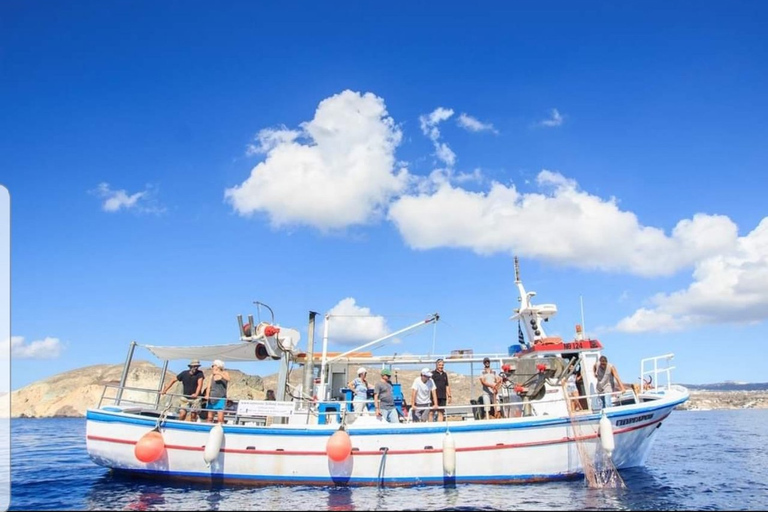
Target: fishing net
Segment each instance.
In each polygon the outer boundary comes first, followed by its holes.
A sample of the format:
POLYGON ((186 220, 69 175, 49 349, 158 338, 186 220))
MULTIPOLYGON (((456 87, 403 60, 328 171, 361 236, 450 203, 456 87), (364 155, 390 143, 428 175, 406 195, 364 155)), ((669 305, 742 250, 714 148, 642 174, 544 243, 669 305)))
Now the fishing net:
MULTIPOLYGON (((603 447, 600 437, 594 435, 594 428, 590 426, 586 436, 584 430, 577 418, 576 410, 572 405, 569 396, 567 402, 574 440, 587 484, 589 488, 607 488, 624 489, 626 486, 614 464, 611 455, 603 447)), ((564 396, 568 396, 563 385, 564 396)))
POLYGON ((588 486, 592 488, 606 488, 625 489, 626 486, 618 471, 613 463, 612 457, 605 452, 599 445, 595 455, 593 473, 593 482, 588 482, 588 486))

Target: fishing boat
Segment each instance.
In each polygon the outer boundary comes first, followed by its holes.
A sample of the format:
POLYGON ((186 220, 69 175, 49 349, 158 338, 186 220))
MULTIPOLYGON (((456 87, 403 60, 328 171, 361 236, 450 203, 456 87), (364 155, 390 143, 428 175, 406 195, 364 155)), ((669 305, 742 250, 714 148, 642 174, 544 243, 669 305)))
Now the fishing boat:
POLYGON ((486 359, 507 378, 513 401, 497 407, 473 400, 468 403, 446 405, 442 421, 414 422, 409 413, 408 397, 396 382, 393 387, 399 421, 389 423, 376 416, 371 400, 362 414, 353 412, 351 391, 345 388, 359 365, 371 368, 371 374, 407 365, 420 366, 433 363, 438 355, 374 355, 368 351, 390 338, 439 321, 437 313, 389 335, 342 353, 328 352, 328 314, 325 322, 322 350, 314 350, 315 313, 310 311, 307 346, 301 348, 299 331, 271 321, 255 323, 251 313, 245 324, 242 315, 237 315, 239 338, 235 343, 206 346, 158 346, 131 342, 120 382, 107 385, 98 404, 87 410, 86 446, 92 461, 118 473, 136 476, 227 484, 345 486, 396 486, 521 483, 590 477, 598 460, 607 460, 616 470, 644 465, 662 425, 675 408, 689 399, 689 390, 672 382, 672 353, 641 359, 638 379, 607 395, 598 393, 597 366, 603 351, 602 342, 584 334, 578 325, 572 341, 547 335, 544 325, 558 312, 555 304, 534 304, 520 277, 518 262, 515 257, 515 280, 520 302, 510 319, 517 321, 519 339, 503 354, 475 354, 473 350, 453 350, 442 356, 447 367, 466 368, 475 380, 475 367, 486 359), (232 362, 271 361, 279 365, 276 400, 239 400, 221 423, 180 420, 176 400, 164 403, 165 374, 170 361, 191 359, 232 362), (135 350, 146 349, 164 363, 156 389, 141 389, 127 385, 135 350), (290 372, 301 370, 301 383, 293 385, 290 372), (579 377, 575 394, 568 383, 576 373, 579 377))

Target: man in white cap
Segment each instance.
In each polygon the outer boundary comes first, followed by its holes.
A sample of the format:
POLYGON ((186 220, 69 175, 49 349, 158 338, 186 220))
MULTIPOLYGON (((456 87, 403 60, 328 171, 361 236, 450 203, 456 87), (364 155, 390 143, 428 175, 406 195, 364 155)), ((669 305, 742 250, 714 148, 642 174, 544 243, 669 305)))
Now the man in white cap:
POLYGON ((411 400, 414 422, 425 421, 430 421, 430 411, 437 408, 438 403, 435 384, 431 378, 432 374, 429 368, 423 368, 420 373, 413 383, 411 400))
POLYGON ((363 366, 357 369, 357 377, 348 383, 348 388, 352 390, 353 394, 353 409, 354 413, 350 419, 353 421, 365 411, 368 398, 368 388, 369 388, 366 377, 367 375, 367 371, 363 366))
POLYGON ((207 404, 208 414, 208 421, 213 423, 214 419, 213 411, 217 411, 217 419, 220 424, 224 424, 224 412, 226 405, 227 390, 230 380, 230 376, 222 360, 217 359, 212 362, 212 368, 211 377, 206 387, 205 396, 207 404))

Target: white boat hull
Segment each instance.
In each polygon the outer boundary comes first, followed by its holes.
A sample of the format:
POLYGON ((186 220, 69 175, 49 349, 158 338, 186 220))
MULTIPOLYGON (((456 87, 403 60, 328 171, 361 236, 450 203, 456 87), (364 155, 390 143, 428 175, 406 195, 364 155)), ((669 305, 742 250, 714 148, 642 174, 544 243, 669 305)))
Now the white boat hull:
MULTIPOLYGON (((388 424, 372 420, 346 426, 352 445, 352 454, 340 462, 333 461, 326 451, 326 443, 340 425, 301 425, 293 424, 265 426, 224 425, 224 436, 218 456, 209 464, 203 459, 212 424, 168 420, 159 425, 166 448, 159 460, 149 463, 139 462, 134 453, 135 442, 157 425, 157 419, 135 413, 90 409, 87 414, 87 451, 95 463, 120 471, 143 476, 225 483, 310 485, 377 486, 450 485, 460 483, 517 483, 575 478, 584 474, 584 457, 589 462, 599 455, 599 413, 582 413, 575 416, 534 416, 506 419, 425 423, 388 424), (446 471, 443 448, 447 429, 455 446, 453 472, 446 471)), ((618 469, 644 465, 656 432, 673 409, 688 398, 687 389, 673 386, 650 401, 605 409, 613 430, 615 446, 611 460, 618 469)))

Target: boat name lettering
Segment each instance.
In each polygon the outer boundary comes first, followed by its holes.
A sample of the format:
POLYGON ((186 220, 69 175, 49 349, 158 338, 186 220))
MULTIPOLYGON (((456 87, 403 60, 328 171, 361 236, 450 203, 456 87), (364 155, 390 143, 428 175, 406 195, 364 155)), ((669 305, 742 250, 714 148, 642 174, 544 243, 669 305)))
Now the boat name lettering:
POLYGON ((616 426, 621 426, 635 423, 643 421, 652 419, 654 414, 650 413, 652 414, 647 414, 632 418, 624 419, 620 419, 616 421, 616 426))
POLYGON ((576 350, 590 348, 599 348, 595 340, 581 340, 583 341, 569 342, 563 343, 563 348, 566 350, 576 350))

